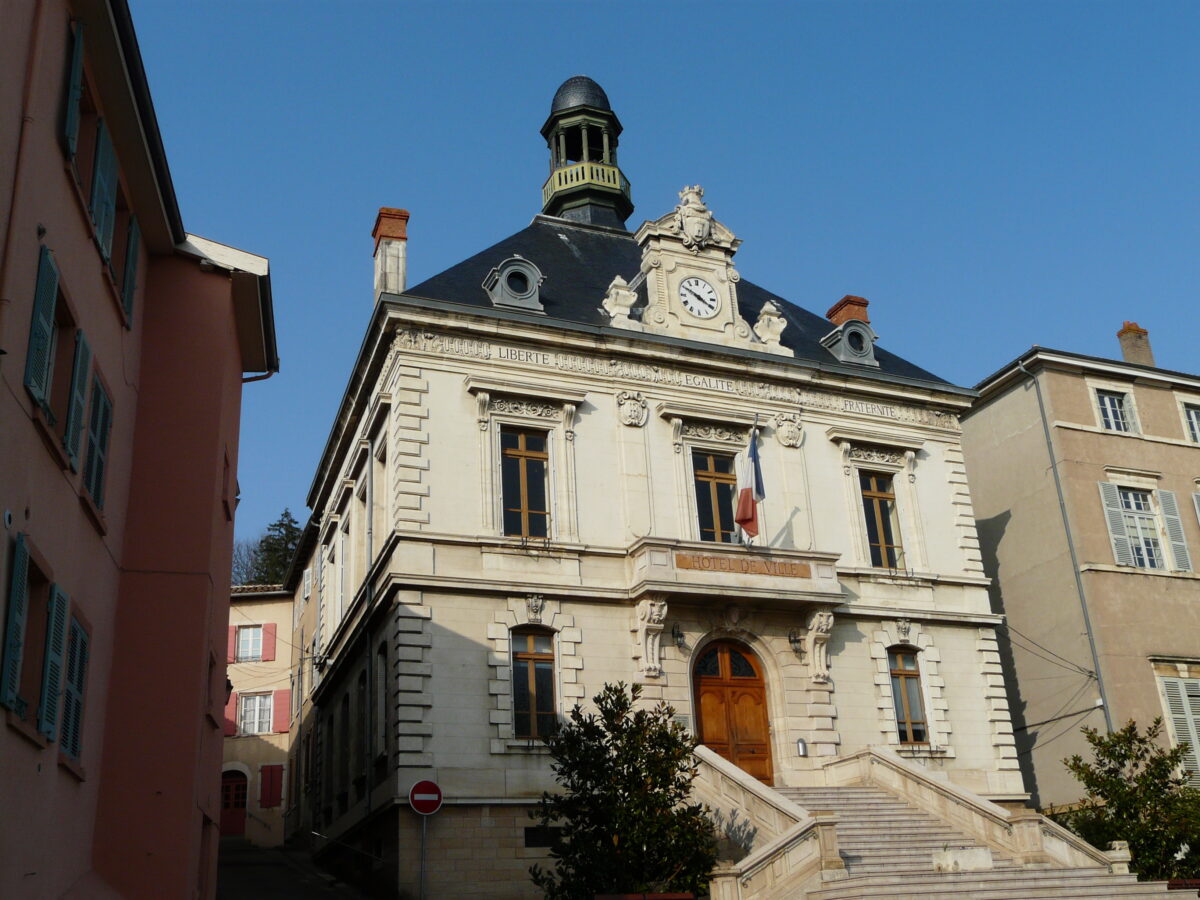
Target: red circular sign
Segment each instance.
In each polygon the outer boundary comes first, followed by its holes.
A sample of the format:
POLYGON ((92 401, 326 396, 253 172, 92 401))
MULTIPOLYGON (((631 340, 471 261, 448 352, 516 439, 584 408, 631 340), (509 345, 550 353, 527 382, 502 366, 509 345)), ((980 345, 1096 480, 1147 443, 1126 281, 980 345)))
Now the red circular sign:
POLYGON ((443 799, 442 792, 439 786, 434 781, 424 780, 416 783, 410 788, 408 797, 411 808, 416 812, 422 815, 431 815, 435 813, 441 808, 443 799))

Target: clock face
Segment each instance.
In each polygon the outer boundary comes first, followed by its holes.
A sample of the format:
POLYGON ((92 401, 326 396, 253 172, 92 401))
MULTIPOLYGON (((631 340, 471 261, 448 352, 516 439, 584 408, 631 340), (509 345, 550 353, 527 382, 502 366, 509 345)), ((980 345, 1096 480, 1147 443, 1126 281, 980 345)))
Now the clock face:
POLYGON ((681 303, 688 312, 699 318, 710 318, 718 312, 721 306, 720 299, 716 291, 709 283, 697 277, 688 277, 679 284, 679 295, 681 303))

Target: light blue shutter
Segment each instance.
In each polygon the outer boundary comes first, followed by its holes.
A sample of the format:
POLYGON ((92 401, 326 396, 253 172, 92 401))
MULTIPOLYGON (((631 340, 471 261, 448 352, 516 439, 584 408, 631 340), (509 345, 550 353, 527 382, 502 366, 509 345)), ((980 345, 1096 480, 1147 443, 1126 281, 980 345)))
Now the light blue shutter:
POLYGON ((1105 510, 1106 520, 1116 562, 1120 565, 1134 566, 1134 558, 1131 545, 1125 528, 1124 515, 1121 503, 1118 485, 1106 482, 1100 482, 1099 487, 1105 510))
POLYGON ((1190 558, 1175 493, 1167 490, 1159 490, 1158 495, 1160 504, 1163 514, 1165 527, 1175 563, 1175 569, 1179 571, 1191 571, 1190 558))
POLYGON ((63 688, 64 654, 66 639, 69 598, 57 585, 51 585, 49 598, 40 701, 37 724, 38 731, 53 743, 58 737, 60 698, 63 688))
POLYGON ((65 753, 78 760, 81 748, 82 725, 89 639, 87 633, 73 617, 70 623, 70 633, 68 647, 66 680, 64 686, 62 726, 60 733, 60 745, 65 753))
POLYGON ((113 227, 115 220, 115 212, 117 188, 117 161, 114 148, 103 118, 98 120, 96 139, 95 160, 93 168, 90 208, 98 246, 105 261, 110 258, 113 227))
POLYGON ((17 534, 10 575, 5 636, 2 667, 0 671, 0 705, 17 711, 18 705, 27 602, 29 556, 24 533, 17 534))
POLYGON ((80 108, 83 86, 83 22, 76 22, 71 41, 72 47, 63 125, 63 138, 68 155, 73 160, 76 154, 80 116, 80 108))
POLYGON ((111 403, 99 379, 95 378, 93 382, 91 414, 89 426, 88 448, 84 476, 85 487, 92 498, 97 508, 103 509, 104 496, 103 492, 107 450, 112 419, 111 412, 111 403))
POLYGON ((59 274, 52 254, 47 247, 41 246, 24 378, 24 384, 37 402, 44 408, 48 407, 49 386, 55 327, 55 310, 58 292, 59 274))
POLYGON ((86 411, 86 398, 90 372, 91 352, 82 330, 78 330, 76 336, 75 354, 70 388, 68 413, 62 441, 67 453, 72 471, 78 471, 79 444, 86 411))
POLYGON ((1200 493, 1193 493, 1193 502, 1196 510, 1198 523, 1200 521, 1200 493))
POLYGON ((133 308, 140 248, 140 229, 135 216, 131 215, 129 221, 122 286, 122 303, 126 318, 126 327, 131 329, 133 321, 133 308))
POLYGON ((1162 678, 1170 720, 1177 745, 1187 743, 1189 747, 1184 756, 1183 766, 1190 772, 1189 784, 1200 789, 1200 680, 1194 679, 1162 678))

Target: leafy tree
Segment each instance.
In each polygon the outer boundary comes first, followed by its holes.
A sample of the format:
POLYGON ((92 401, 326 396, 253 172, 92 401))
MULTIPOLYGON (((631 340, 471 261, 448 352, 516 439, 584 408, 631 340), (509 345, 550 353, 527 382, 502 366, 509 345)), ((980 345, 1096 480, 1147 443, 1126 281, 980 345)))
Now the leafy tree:
POLYGON ((1063 761, 1087 793, 1077 809, 1055 815, 1058 821, 1097 847, 1107 847, 1111 841, 1127 841, 1132 857, 1131 868, 1142 879, 1193 878, 1200 876, 1200 790, 1189 787, 1183 766, 1186 744, 1166 750, 1159 741, 1163 728, 1162 718, 1156 718, 1143 735, 1132 719, 1120 730, 1103 736, 1090 727, 1082 729, 1093 752, 1093 761, 1085 761, 1077 754, 1063 761))
POLYGON ((605 686, 593 699, 598 712, 585 714, 576 704, 567 723, 545 740, 553 760, 552 767, 563 794, 544 794, 534 816, 542 825, 560 828, 549 851, 558 866, 550 872, 534 865, 530 870, 533 881, 552 900, 590 900, 596 894, 624 892, 689 891, 699 894, 706 886, 717 856, 713 828, 704 805, 687 803, 697 768, 692 752, 697 741, 673 717, 673 708, 663 703, 650 710, 636 708, 642 689, 621 684, 605 686))
POLYGON ((257 564, 258 550, 262 538, 261 534, 258 538, 241 538, 235 539, 233 547, 231 583, 235 585, 244 585, 254 583, 255 572, 257 564))
POLYGON ((278 584, 282 582, 293 557, 301 534, 301 527, 286 507, 280 517, 269 525, 259 541, 254 557, 254 561, 251 584, 278 584))

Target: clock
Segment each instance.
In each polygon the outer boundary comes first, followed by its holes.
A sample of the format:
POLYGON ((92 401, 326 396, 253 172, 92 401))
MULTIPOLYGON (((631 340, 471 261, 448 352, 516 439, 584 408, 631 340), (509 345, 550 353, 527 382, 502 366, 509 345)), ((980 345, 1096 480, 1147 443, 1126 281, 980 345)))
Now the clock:
POLYGON ((721 305, 719 296, 714 288, 706 281, 697 277, 688 277, 681 281, 679 287, 679 300, 687 311, 698 318, 709 318, 717 314, 721 305))

